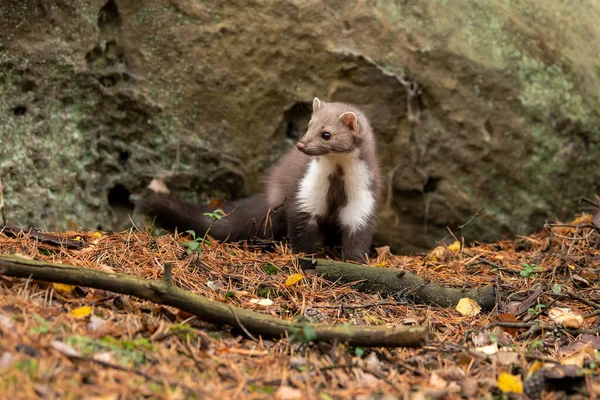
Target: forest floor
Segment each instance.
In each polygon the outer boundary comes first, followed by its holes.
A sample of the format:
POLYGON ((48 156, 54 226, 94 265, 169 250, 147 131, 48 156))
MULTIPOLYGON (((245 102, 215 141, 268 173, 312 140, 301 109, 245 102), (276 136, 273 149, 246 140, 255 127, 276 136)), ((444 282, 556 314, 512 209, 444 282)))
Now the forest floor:
POLYGON ((384 252, 369 265, 414 272, 427 280, 445 286, 467 288, 494 285, 499 300, 493 312, 460 312, 456 309, 413 304, 409 295, 385 298, 356 291, 353 284, 341 284, 303 273, 289 248, 279 244, 270 252, 238 245, 213 243, 198 247, 199 253, 190 252, 189 234, 155 236, 135 230, 112 234, 101 232, 61 232, 62 244, 39 232, 0 233, 0 254, 17 254, 27 258, 137 276, 153 280, 161 278, 165 262, 171 262, 175 285, 214 300, 288 320, 302 316, 310 322, 361 325, 422 325, 431 332, 431 340, 422 348, 382 348, 352 347, 342 343, 312 343, 293 338, 266 339, 245 334, 243 330, 208 323, 178 309, 102 290, 3 276, 0 267, 0 397, 14 399, 52 398, 71 399, 189 398, 252 399, 368 399, 551 398, 596 398, 600 393, 598 380, 600 336, 600 236, 589 214, 566 225, 546 227, 535 235, 489 244, 471 244, 461 248, 451 242, 423 255, 395 256, 384 252))

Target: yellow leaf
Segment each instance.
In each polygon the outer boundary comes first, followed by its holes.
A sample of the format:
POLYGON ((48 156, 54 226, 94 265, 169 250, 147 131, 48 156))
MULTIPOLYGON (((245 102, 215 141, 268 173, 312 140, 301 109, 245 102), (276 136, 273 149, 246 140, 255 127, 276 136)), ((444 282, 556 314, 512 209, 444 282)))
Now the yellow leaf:
POLYGON ((442 262, 448 258, 447 255, 447 249, 442 246, 437 246, 428 253, 427 258, 429 261, 436 262, 442 262))
POLYGON ((83 318, 88 316, 91 314, 92 310, 90 306, 82 306, 71 311, 71 315, 76 318, 83 318))
POLYGON ((482 310, 478 303, 474 300, 469 298, 461 298, 456 306, 456 310, 460 313, 465 316, 475 316, 482 310))
POLYGON ((498 377, 497 383, 498 387, 502 392, 506 393, 510 392, 515 393, 523 393, 523 385, 520 376, 517 376, 502 372, 498 377))
POLYGON ((77 236, 72 239, 75 241, 81 241, 81 236, 77 236))
POLYGON ((448 246, 448 250, 453 251, 455 252, 460 250, 460 243, 459 241, 455 241, 455 242, 448 246))
POLYGON ((385 261, 382 261, 382 262, 372 265, 374 267, 384 267, 388 265, 389 264, 385 261))
POLYGON ((92 239, 98 239, 102 237, 102 233, 97 231, 92 234, 92 239))
POLYGON ((300 274, 292 274, 287 278, 285 282, 285 286, 292 286, 296 284, 302 280, 303 278, 304 277, 300 274))
POLYGON ((526 379, 528 379, 537 371, 544 366, 542 362, 538 360, 539 361, 535 361, 529 368, 526 375, 526 379))
POLYGON ((593 218, 593 214, 584 213, 570 222, 569 225, 591 224, 593 218))
POLYGON ((70 285, 58 283, 53 283, 53 285, 54 289, 60 292, 67 293, 68 293, 72 292, 75 288, 75 286, 74 285, 70 285))

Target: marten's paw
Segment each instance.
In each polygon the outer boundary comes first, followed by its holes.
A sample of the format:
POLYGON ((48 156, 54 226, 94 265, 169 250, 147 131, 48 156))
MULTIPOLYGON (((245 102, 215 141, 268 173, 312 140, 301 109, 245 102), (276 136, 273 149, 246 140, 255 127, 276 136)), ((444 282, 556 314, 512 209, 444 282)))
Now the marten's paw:
POLYGON ((153 192, 158 194, 159 193, 169 194, 170 193, 165 183, 162 179, 156 178, 151 181, 147 188, 151 190, 153 192))

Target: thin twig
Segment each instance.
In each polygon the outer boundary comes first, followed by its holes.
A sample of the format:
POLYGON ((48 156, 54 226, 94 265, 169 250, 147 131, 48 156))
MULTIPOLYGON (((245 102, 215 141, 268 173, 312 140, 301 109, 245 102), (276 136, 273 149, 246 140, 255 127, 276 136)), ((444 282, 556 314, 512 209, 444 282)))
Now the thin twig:
POLYGON ((239 319, 239 318, 233 309, 232 307, 231 309, 230 309, 238 324, 238 325, 245 333, 249 338, 256 342, 259 342, 259 340, 251 334, 241 322, 239 319))
POLYGON ((471 223, 484 209, 484 207, 482 207, 465 223, 461 225, 458 226, 458 229, 462 231, 465 227, 471 223))
POLYGON ((576 300, 593 308, 597 310, 600 310, 600 304, 590 300, 569 290, 565 291, 566 296, 562 294, 558 295, 555 296, 560 297, 568 297, 574 300, 576 300))

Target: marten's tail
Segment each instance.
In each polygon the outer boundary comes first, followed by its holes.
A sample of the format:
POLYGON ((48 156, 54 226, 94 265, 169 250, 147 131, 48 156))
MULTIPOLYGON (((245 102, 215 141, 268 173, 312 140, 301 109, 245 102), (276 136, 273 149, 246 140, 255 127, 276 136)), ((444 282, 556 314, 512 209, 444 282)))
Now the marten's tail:
MULTIPOLYGON (((286 233, 287 227, 283 210, 272 210, 268 207, 266 197, 263 193, 237 201, 225 202, 221 208, 227 215, 216 221, 210 229, 209 235, 218 240, 236 241, 255 238, 280 240, 286 233)), ((136 211, 153 218, 157 226, 171 230, 176 228, 180 233, 191 229, 200 237, 208 230, 213 219, 202 214, 212 212, 217 208, 206 205, 199 205, 187 202, 170 193, 157 193, 148 189, 136 203, 136 211)))

